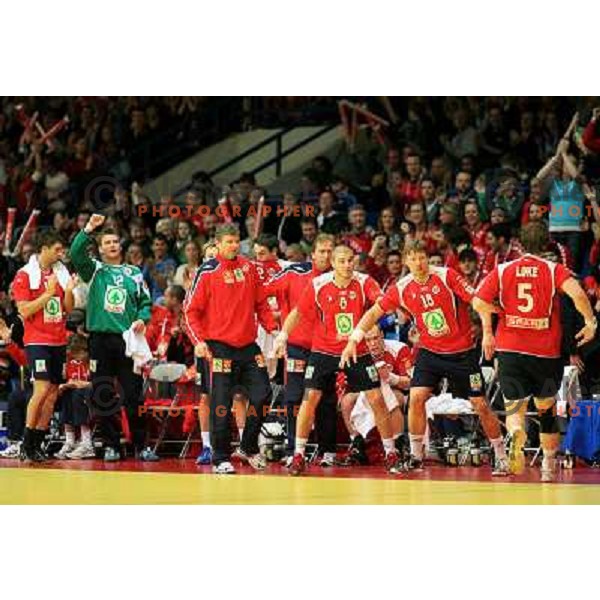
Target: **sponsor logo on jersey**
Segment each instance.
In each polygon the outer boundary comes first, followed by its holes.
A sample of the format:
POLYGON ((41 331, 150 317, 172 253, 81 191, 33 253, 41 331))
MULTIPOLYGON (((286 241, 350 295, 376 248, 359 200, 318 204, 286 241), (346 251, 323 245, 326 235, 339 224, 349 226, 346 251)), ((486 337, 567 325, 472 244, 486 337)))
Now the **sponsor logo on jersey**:
POLYGON ((339 336, 349 336, 353 329, 353 314, 349 313, 339 313, 335 315, 335 320, 336 330, 339 336))
POLYGON ((423 321, 427 329, 429 335, 433 337, 438 337, 444 335, 448 332, 448 325, 444 314, 441 308, 436 308, 436 309, 423 313, 423 321))

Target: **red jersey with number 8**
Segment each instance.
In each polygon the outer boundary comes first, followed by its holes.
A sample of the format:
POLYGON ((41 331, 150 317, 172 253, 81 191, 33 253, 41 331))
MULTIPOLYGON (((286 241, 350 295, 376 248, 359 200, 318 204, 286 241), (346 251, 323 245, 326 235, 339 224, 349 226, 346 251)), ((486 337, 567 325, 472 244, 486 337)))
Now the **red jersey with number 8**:
POLYGON ((550 262, 533 255, 528 254, 516 260, 499 265, 491 271, 481 283, 476 293, 477 297, 491 304, 497 299, 502 310, 496 334, 496 348, 500 351, 514 352, 546 358, 556 358, 560 356, 562 335, 560 300, 556 293, 573 274, 561 264, 550 262))
POLYGON ((433 352, 443 354, 450 354, 464 352, 473 348, 474 344, 468 307, 475 291, 465 279, 452 269, 444 267, 430 267, 430 274, 424 283, 419 283, 410 273, 394 285, 390 287, 379 304, 386 313, 400 308, 413 316, 420 338, 419 346, 433 352))
MULTIPOLYGON (((347 287, 343 288, 339 287, 335 284, 333 272, 328 272, 313 279, 312 284, 308 286, 300 299, 297 308, 303 317, 308 317, 307 321, 314 319, 314 329, 311 351, 340 356, 346 345, 349 337, 363 315, 381 296, 381 290, 377 282, 369 276, 361 273, 355 273, 347 287)), ((357 347, 357 355, 369 354, 364 339, 357 347)))

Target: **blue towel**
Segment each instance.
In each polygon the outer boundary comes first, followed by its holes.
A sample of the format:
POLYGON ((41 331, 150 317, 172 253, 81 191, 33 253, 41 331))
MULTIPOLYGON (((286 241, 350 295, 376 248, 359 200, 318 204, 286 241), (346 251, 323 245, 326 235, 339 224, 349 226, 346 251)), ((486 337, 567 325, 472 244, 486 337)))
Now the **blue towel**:
POLYGON ((579 401, 576 408, 571 410, 571 418, 563 444, 563 451, 568 451, 577 456, 587 460, 597 459, 600 454, 600 402, 588 401, 579 401))

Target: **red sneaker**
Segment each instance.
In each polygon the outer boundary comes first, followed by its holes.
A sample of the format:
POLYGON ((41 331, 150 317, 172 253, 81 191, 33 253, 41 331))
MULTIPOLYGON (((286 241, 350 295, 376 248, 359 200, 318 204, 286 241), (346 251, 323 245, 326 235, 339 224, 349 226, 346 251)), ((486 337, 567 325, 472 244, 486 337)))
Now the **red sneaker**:
POLYGON ((393 451, 386 455, 384 463, 387 470, 391 474, 401 474, 404 470, 404 464, 401 458, 399 453, 397 451, 393 451))
POLYGON ((297 476, 302 474, 306 469, 306 463, 304 455, 298 453, 294 454, 292 462, 289 468, 289 473, 293 476, 297 476))

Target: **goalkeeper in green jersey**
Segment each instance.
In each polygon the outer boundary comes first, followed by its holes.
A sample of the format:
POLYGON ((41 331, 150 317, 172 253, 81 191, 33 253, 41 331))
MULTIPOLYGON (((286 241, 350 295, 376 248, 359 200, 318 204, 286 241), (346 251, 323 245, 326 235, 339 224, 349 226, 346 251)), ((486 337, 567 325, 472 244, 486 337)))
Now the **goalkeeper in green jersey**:
POLYGON ((143 402, 143 384, 141 376, 134 372, 132 357, 126 357, 123 333, 132 327, 135 333, 144 333, 146 323, 150 320, 152 304, 149 292, 139 268, 122 263, 122 251, 119 237, 116 231, 109 229, 102 230, 96 237, 101 260, 95 260, 90 255, 90 247, 94 240, 92 233, 104 224, 105 216, 93 214, 83 231, 79 232, 73 241, 70 250, 71 260, 78 274, 90 286, 86 310, 86 328, 90 334, 90 368, 93 386, 92 407, 106 445, 104 457, 105 461, 116 461, 120 459, 120 406, 125 406, 136 454, 139 459, 147 461, 159 460, 150 448, 145 447, 145 423, 138 408, 143 402))

